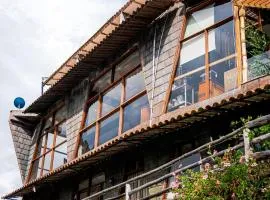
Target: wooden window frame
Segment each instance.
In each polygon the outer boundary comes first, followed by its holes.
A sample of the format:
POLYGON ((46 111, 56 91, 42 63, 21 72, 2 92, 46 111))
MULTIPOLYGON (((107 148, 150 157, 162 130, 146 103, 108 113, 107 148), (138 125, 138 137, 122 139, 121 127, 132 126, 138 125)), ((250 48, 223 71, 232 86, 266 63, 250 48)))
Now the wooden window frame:
MULTIPOLYGON (((122 134, 123 133, 124 115, 124 111, 125 107, 129 105, 141 97, 147 94, 146 88, 138 93, 137 93, 128 99, 125 99, 126 93, 126 81, 129 75, 130 75, 137 70, 141 68, 142 71, 142 66, 140 63, 139 65, 128 71, 121 77, 117 80, 113 82, 106 88, 103 91, 96 95, 88 99, 84 107, 84 113, 80 130, 78 135, 78 139, 76 145, 75 152, 77 158, 79 148, 80 146, 80 141, 83 133, 84 133, 88 130, 94 127, 96 127, 95 136, 94 148, 93 149, 97 148, 98 146, 103 144, 99 144, 100 130, 100 126, 102 122, 110 117, 114 114, 118 112, 119 112, 119 121, 118 136, 122 134), (102 116, 101 114, 102 110, 102 97, 108 92, 116 86, 118 86, 118 83, 121 87, 121 90, 120 103, 118 106, 102 116), (86 127, 85 128, 85 124, 87 117, 89 107, 95 102, 97 102, 98 106, 96 116, 96 120, 90 124, 86 127)), ((116 75, 112 73, 112 77, 116 75)), ((106 143, 110 141, 109 139, 106 143)), ((113 80, 113 78, 110 79, 113 80)))
POLYGON ((179 42, 174 56, 173 67, 169 82, 169 87, 166 94, 164 104, 163 110, 163 114, 168 113, 168 106, 170 98, 172 92, 172 88, 174 81, 185 76, 195 73, 199 69, 193 70, 187 74, 179 75, 181 76, 176 77, 177 68, 181 58, 181 52, 183 43, 197 36, 202 35, 204 36, 205 44, 204 49, 205 47, 205 65, 198 68, 201 69, 205 68, 205 79, 208 89, 206 95, 206 99, 210 99, 210 79, 209 81, 210 74, 210 70, 213 65, 235 58, 236 60, 236 66, 238 74, 237 77, 237 83, 238 87, 241 83, 241 79, 238 77, 241 77, 241 69, 242 67, 239 55, 241 55, 241 48, 239 48, 239 33, 238 29, 239 24, 237 24, 237 17, 239 17, 235 11, 235 7, 233 1, 231 0, 232 11, 232 15, 199 31, 185 38, 185 34, 188 20, 189 16, 193 13, 202 9, 210 5, 218 0, 207 0, 187 10, 183 16, 183 20, 181 32, 179 38, 179 42), (235 34, 235 53, 210 63, 209 58, 209 54, 208 49, 209 45, 208 38, 209 32, 216 29, 225 24, 230 22, 234 22, 233 30, 235 34))
POLYGON ((44 175, 43 170, 44 172, 44 167, 45 157, 46 155, 50 154, 50 168, 47 172, 51 172, 53 169, 53 165, 55 149, 67 142, 67 138, 63 141, 56 145, 56 141, 58 133, 58 127, 66 122, 65 118, 57 123, 55 123, 55 114, 65 106, 62 103, 61 106, 58 106, 57 109, 53 109, 50 113, 43 118, 39 134, 35 147, 34 153, 31 162, 28 175, 25 182, 29 182, 31 178, 33 171, 33 167, 36 161, 40 160, 41 158, 41 169, 39 166, 36 168, 40 169, 40 173, 39 175, 37 174, 38 178, 44 175), (49 132, 53 132, 53 137, 52 146, 49 150, 47 147, 48 138, 49 132), (52 118, 52 122, 50 126, 44 130, 45 123, 51 116, 52 118), (45 143, 43 147, 42 146, 42 140, 45 135, 45 143), (40 150, 42 150, 42 153, 41 151, 39 155, 38 153, 39 149, 39 145, 41 145, 40 150))

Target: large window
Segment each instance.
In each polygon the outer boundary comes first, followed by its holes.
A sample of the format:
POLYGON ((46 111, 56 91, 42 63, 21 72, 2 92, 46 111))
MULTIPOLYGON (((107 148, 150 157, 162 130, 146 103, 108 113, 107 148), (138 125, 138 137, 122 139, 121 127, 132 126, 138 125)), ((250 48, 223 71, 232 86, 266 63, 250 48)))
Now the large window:
MULTIPOLYGON (((149 120, 149 105, 146 93, 142 69, 140 65, 134 66, 136 62, 133 60, 139 58, 133 55, 115 67, 112 74, 113 77, 107 77, 111 82, 110 86, 104 89, 102 92, 88 100, 87 107, 88 109, 84 123, 84 127, 80 132, 80 145, 78 149, 78 154, 83 154, 99 145, 103 144, 130 129, 148 120, 149 120), (131 66, 127 64, 131 61, 131 66)), ((92 88, 99 88, 103 86, 95 86, 92 88)), ((99 80, 96 84, 102 84, 99 80)))
POLYGON ((235 40, 233 16, 232 5, 231 1, 216 1, 216 2, 201 9, 187 14, 187 19, 185 32, 181 41, 180 59, 178 65, 170 96, 169 102, 167 108, 168 111, 172 111, 178 108, 184 107, 212 97, 234 89, 237 85, 237 73, 235 63, 235 40))
POLYGON ((62 165, 67 162, 67 158, 66 127, 65 118, 66 112, 66 108, 62 106, 62 108, 55 112, 51 116, 46 119, 44 124, 40 135, 38 139, 36 156, 32 161, 30 169, 31 179, 37 178, 40 176, 44 175, 54 169, 62 165))

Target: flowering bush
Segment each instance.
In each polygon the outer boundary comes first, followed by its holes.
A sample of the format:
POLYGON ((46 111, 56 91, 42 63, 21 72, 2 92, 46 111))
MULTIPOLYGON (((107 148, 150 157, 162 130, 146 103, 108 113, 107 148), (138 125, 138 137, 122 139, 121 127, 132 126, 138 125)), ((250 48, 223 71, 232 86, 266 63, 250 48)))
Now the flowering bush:
POLYGON ((176 199, 194 200, 201 199, 217 200, 238 199, 245 199, 249 200, 260 199, 270 199, 270 180, 269 176, 270 172, 270 161, 264 161, 256 162, 250 158, 249 162, 245 162, 245 159, 240 151, 235 152, 228 150, 223 157, 217 157, 210 163, 205 164, 200 172, 196 172, 189 170, 182 174, 178 177, 177 186, 174 191, 177 195, 176 199))

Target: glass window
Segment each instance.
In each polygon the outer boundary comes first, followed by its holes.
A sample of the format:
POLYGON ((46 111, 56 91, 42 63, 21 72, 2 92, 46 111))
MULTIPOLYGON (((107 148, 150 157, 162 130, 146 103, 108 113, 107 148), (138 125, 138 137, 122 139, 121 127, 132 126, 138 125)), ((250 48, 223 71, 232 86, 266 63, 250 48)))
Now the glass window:
POLYGON ((131 74, 126 78, 125 95, 125 100, 127 100, 145 89, 145 85, 144 80, 143 73, 141 69, 139 69, 137 70, 131 74))
POLYGON ((66 117, 66 112, 67 110, 65 106, 63 106, 60 108, 61 109, 57 111, 55 115, 55 122, 53 123, 58 124, 60 122, 62 122, 66 117))
POLYGON ((168 105, 168 111, 172 111, 178 108, 184 107, 195 103, 204 99, 207 91, 207 89, 205 85, 205 79, 204 74, 205 76, 205 72, 204 70, 200 70, 200 71, 194 73, 190 75, 178 79, 174 81, 172 88, 170 99, 168 105))
POLYGON ((117 80, 123 77, 127 72, 136 67, 139 65, 140 65, 140 61, 139 52, 137 51, 135 52, 129 56, 123 61, 115 67, 115 75, 114 80, 117 80))
POLYGON ((100 78, 96 81, 94 86, 92 90, 97 93, 100 93, 101 92, 111 84, 112 74, 112 70, 111 70, 106 73, 100 78))
POLYGON ((82 134, 81 139, 81 146, 82 150, 81 148, 82 154, 83 154, 93 149, 94 147, 95 138, 96 126, 93 126, 93 127, 89 129, 85 132, 82 134))
POLYGON ((95 102, 89 106, 87 114, 87 119, 86 117, 85 125, 86 127, 90 125, 91 124, 96 121, 97 117, 97 111, 98 103, 97 101, 95 102))
POLYGON ((45 153, 44 162, 43 171, 43 175, 50 171, 51 156, 51 152, 46 154, 45 153))
POLYGON ((235 57, 231 59, 227 60, 214 65, 210 67, 210 77, 209 75, 210 81, 210 96, 212 97, 217 96, 225 92, 235 89, 237 86, 237 70, 235 66, 236 60, 235 62, 235 57))
POLYGON ((182 47, 181 52, 180 64, 177 70, 176 76, 182 75, 197 69, 205 65, 205 39, 204 34, 202 34, 200 35, 195 37, 183 43, 182 47), (196 52, 193 51, 196 49, 196 52))
POLYGON ((54 140, 54 133, 50 132, 48 132, 47 142, 47 146, 45 147, 47 148, 46 151, 50 150, 52 148, 54 140))
POLYGON ((56 138, 56 144, 55 144, 56 146, 61 143, 65 141, 67 136, 66 133, 66 124, 65 122, 61 124, 58 126, 58 128, 56 138))
POLYGON ((102 116, 103 116, 109 112, 116 108, 120 105, 121 93, 121 86, 122 85, 118 84, 103 96, 102 101, 102 116))
POLYGON ((55 148, 54 154, 53 167, 54 169, 57 168, 62 165, 66 163, 67 161, 67 149, 65 144, 61 145, 60 146, 55 148))
POLYGON ((149 120, 150 116, 150 111, 148 99, 147 95, 145 95, 136 100, 135 101, 124 108, 124 119, 123 132, 124 132, 140 124, 141 123, 146 121, 149 120))
POLYGON ((235 40, 234 29, 234 25, 233 21, 231 21, 227 23, 223 25, 222 25, 215 29, 210 31, 208 35, 208 39, 209 43, 208 45, 209 51, 209 62, 211 63, 231 55, 235 53, 235 40))
POLYGON ((117 112, 103 121, 102 121, 100 125, 100 129, 99 144, 102 144, 117 136, 118 135, 119 123, 119 112, 117 112))
POLYGON ((229 17, 233 15, 232 10, 232 6, 231 2, 225 1, 219 2, 221 1, 218 2, 208 6, 205 8, 200 10, 193 13, 189 16, 186 29, 185 36, 186 37, 190 36, 212 25, 229 17))

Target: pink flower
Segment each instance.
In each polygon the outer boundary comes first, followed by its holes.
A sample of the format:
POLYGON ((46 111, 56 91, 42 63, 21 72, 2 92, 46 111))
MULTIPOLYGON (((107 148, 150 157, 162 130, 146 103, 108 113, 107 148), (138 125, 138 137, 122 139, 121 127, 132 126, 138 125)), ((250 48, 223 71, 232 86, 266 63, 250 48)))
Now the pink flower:
POLYGON ((208 176, 209 175, 205 174, 202 176, 202 180, 203 178, 204 180, 208 178, 208 176))
POLYGON ((207 163, 204 165, 205 171, 209 171, 211 167, 212 166, 208 163, 207 163))
POLYGON ((178 181, 174 181, 174 183, 173 181, 171 185, 172 189, 175 189, 179 188, 179 184, 180 185, 178 181))
POLYGON ((232 199, 236 199, 236 197, 235 193, 232 193, 231 197, 232 199))
POLYGON ((239 163, 244 163, 245 161, 245 157, 243 156, 241 156, 239 160, 239 163))
POLYGON ((219 152, 216 150, 215 150, 213 151, 213 155, 215 155, 219 152))

